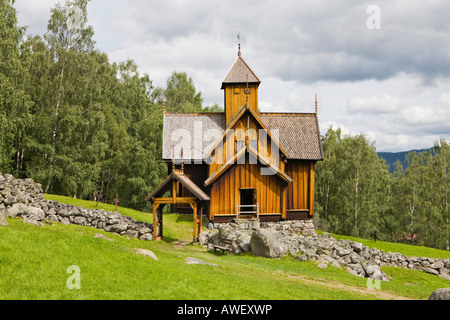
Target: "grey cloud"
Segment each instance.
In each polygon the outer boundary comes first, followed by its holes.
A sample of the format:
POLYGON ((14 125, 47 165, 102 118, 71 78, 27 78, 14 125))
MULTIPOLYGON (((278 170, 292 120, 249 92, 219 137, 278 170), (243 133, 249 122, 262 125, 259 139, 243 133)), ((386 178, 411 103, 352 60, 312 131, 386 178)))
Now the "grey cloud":
MULTIPOLYGON (((447 45, 450 41, 450 8, 445 0, 425 1, 364 1, 356 0, 330 1, 263 0, 258 2, 233 0, 225 1, 172 1, 162 0, 150 1, 138 0, 132 1, 116 0, 107 2, 111 6, 120 4, 121 11, 112 32, 122 33, 125 42, 138 41, 153 43, 164 42, 170 44, 197 34, 195 46, 199 49, 211 46, 211 37, 228 43, 237 42, 236 34, 241 32, 244 52, 255 53, 252 62, 254 66, 263 66, 266 74, 285 80, 292 80, 304 83, 319 81, 358 81, 370 79, 384 80, 401 73, 417 74, 430 83, 437 77, 450 75, 450 50, 447 45), (381 30, 368 30, 366 23, 368 17, 367 8, 374 4, 380 6, 381 30)), ((18 1, 19 10, 26 10, 18 1)), ((46 0, 48 4, 56 1, 46 0)), ((177 53, 183 55, 186 51, 177 53)))

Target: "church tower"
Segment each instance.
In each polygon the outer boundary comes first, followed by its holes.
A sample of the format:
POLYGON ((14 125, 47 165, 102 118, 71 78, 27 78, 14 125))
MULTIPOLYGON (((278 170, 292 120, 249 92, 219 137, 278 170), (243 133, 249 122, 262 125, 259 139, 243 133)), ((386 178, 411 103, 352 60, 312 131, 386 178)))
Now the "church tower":
POLYGON ((224 103, 226 118, 226 127, 242 109, 246 104, 257 113, 259 113, 258 104, 258 88, 261 81, 251 69, 242 57, 241 52, 239 47, 238 56, 223 82, 221 87, 224 91, 224 103))

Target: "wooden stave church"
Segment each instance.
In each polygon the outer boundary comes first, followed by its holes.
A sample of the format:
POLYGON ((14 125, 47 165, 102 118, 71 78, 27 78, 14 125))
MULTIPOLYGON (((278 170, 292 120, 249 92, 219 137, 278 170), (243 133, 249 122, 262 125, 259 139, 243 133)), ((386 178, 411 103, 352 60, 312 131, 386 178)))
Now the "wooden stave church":
POLYGON ((317 97, 315 113, 284 113, 260 112, 258 106, 258 89, 261 81, 245 61, 239 49, 238 55, 223 82, 221 88, 224 92, 224 113, 168 113, 164 111, 162 160, 168 164, 168 177, 146 198, 153 204, 154 240, 162 238, 162 207, 167 204, 171 204, 171 212, 188 213, 194 212, 194 243, 200 231, 203 213, 211 223, 225 223, 237 219, 247 219, 256 218, 262 221, 273 222, 287 220, 311 220, 314 214, 314 200, 315 162, 323 160, 323 156, 317 112, 317 97))

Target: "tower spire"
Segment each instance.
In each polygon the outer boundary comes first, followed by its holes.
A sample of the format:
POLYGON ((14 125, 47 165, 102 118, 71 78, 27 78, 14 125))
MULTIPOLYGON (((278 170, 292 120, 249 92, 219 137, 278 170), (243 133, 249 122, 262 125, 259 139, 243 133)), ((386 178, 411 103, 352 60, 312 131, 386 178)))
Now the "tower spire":
POLYGON ((238 56, 241 57, 241 49, 240 51, 241 47, 240 34, 237 35, 238 43, 238 56))
POLYGON ((317 98, 317 94, 315 94, 315 111, 316 117, 318 114, 318 105, 317 98))

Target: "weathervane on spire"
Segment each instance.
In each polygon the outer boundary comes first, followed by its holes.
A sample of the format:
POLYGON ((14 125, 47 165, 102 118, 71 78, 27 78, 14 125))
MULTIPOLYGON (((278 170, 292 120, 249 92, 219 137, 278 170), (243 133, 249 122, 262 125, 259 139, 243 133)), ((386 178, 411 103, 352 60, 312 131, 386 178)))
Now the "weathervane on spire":
POLYGON ((315 114, 318 115, 318 105, 317 98, 317 94, 315 94, 315 114))
POLYGON ((241 48, 240 33, 237 34, 238 44, 238 56, 241 56, 241 52, 240 50, 241 48))

